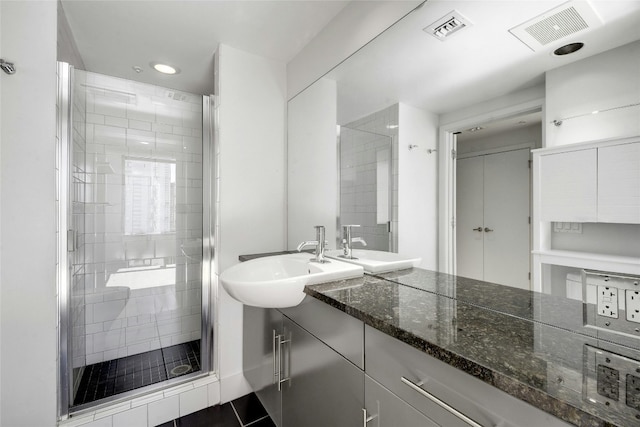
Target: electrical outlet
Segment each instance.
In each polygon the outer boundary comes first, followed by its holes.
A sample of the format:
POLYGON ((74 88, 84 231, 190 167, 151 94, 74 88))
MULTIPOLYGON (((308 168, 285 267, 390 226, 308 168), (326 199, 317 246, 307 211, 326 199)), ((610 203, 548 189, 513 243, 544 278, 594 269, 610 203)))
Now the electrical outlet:
POLYGON ((618 318, 618 289, 614 287, 599 285, 597 287, 598 292, 597 297, 597 303, 598 315, 613 318, 618 318))
POLYGON ((619 401, 619 380, 620 375, 618 370, 602 365, 597 365, 597 392, 601 395, 616 401, 619 401))
POLYGON ((626 320, 633 322, 640 323, 640 291, 626 290, 625 293, 625 303, 626 320))
POLYGON ((626 405, 639 411, 640 411, 640 377, 635 376, 627 373, 626 380, 626 405))

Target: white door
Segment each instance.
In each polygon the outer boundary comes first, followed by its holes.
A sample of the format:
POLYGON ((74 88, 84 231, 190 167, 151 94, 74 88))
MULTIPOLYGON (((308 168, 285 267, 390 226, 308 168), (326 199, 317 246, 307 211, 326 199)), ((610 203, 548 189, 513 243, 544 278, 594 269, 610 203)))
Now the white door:
POLYGON ((456 222, 456 251, 457 275, 482 280, 484 272, 483 243, 484 214, 483 210, 484 198, 483 189, 484 161, 483 156, 461 159, 457 161, 456 222))
POLYGON ((530 185, 529 150, 523 149, 459 160, 457 166, 457 225, 456 229, 457 255, 457 274, 482 280, 525 289, 530 289, 530 226, 529 222, 530 210, 530 185), (480 226, 483 231, 476 231, 480 226))

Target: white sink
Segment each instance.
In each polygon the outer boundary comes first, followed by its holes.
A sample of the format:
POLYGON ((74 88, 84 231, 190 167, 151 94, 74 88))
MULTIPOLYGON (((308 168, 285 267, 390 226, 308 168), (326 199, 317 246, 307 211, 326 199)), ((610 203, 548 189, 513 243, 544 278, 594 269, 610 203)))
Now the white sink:
POLYGON ((366 272, 373 273, 380 273, 387 272, 414 267, 418 266, 422 258, 410 258, 391 252, 357 249, 352 250, 352 259, 343 258, 343 250, 338 250, 331 250, 325 252, 326 257, 362 266, 366 272))
POLYGON ((246 305, 268 308, 282 308, 296 306, 303 300, 305 295, 303 291, 304 286, 325 282, 359 277, 363 277, 363 268, 357 265, 334 260, 322 264, 309 261, 314 257, 308 253, 291 254, 274 256, 255 259, 237 264, 224 271, 219 277, 224 288, 233 298, 246 305))

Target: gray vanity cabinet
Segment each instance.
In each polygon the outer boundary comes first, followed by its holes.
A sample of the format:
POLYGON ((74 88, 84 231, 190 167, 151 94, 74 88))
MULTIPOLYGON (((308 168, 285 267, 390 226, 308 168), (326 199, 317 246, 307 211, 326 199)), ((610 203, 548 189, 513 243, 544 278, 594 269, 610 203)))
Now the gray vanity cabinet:
POLYGON ((528 427, 532 425, 539 427, 569 427, 567 423, 508 394, 470 375, 371 327, 365 326, 365 335, 366 373, 411 406, 421 412, 438 425, 450 427, 487 426, 516 427, 528 427))
POLYGON ((282 334, 284 316, 278 311, 274 309, 267 309, 248 306, 244 306, 243 325, 243 369, 245 377, 258 396, 263 405, 277 426, 282 426, 282 394, 278 389, 277 366, 279 362, 276 335, 282 334))
POLYGON ((283 310, 286 316, 279 310, 244 306, 243 369, 245 377, 278 427, 349 427, 362 424, 362 409, 364 405, 364 371, 331 347, 327 342, 344 350, 357 361, 363 362, 363 323, 316 300, 306 300, 295 310, 283 310))
POLYGON ((365 375, 365 403, 366 413, 362 414, 367 418, 366 426, 370 427, 439 427, 436 423, 424 415, 396 396, 380 384, 367 375, 365 375))
POLYGON ((328 346, 292 321, 285 317, 284 322, 284 333, 290 345, 284 351, 286 381, 282 386, 282 427, 309 427, 349 427, 361 425, 364 393, 363 384, 364 372, 358 368, 328 346))

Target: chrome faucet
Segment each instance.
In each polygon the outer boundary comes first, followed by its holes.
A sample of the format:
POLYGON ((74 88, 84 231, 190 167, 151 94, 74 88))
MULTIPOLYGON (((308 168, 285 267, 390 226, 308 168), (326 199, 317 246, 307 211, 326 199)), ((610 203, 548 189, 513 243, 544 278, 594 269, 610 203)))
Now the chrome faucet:
POLYGON ((343 248, 343 254, 341 257, 349 259, 358 259, 352 256, 352 243, 360 243, 364 246, 368 246, 366 242, 363 238, 359 237, 352 238, 351 229, 355 227, 360 227, 360 225, 343 225, 343 234, 342 238, 343 248))
POLYGON ((302 251, 303 248, 307 246, 315 245, 315 258, 311 261, 321 263, 329 263, 329 261, 325 259, 325 255, 324 254, 326 246, 328 243, 325 239, 325 226, 313 226, 316 230, 316 240, 312 241, 306 241, 299 244, 297 248, 298 252, 302 251))

